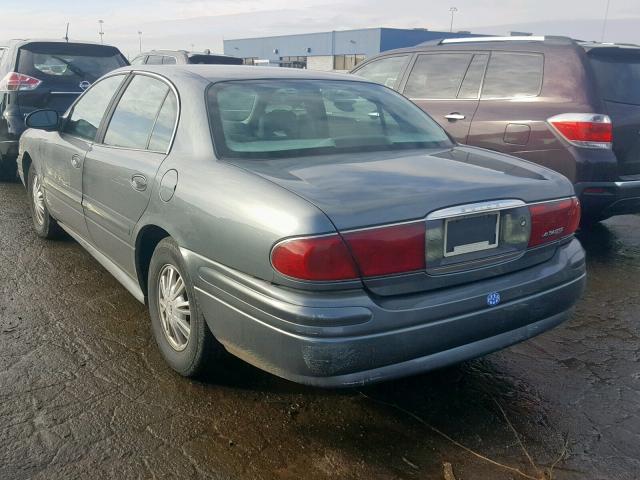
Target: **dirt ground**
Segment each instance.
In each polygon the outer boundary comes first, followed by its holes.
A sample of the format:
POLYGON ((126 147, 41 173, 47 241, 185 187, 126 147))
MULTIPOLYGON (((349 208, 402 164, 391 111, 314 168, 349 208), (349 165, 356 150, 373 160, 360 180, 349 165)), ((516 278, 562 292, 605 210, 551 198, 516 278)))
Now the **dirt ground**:
POLYGON ((537 338, 495 354, 445 370, 356 390, 317 390, 284 381, 230 358, 202 382, 185 380, 167 369, 152 341, 147 311, 72 239, 46 243, 33 234, 24 190, 20 184, 0 184, 0 479, 204 478, 227 479, 445 479, 443 463, 450 463, 456 480, 545 478, 568 479, 638 479, 640 473, 640 216, 613 219, 580 237, 588 253, 589 286, 571 321, 537 338))

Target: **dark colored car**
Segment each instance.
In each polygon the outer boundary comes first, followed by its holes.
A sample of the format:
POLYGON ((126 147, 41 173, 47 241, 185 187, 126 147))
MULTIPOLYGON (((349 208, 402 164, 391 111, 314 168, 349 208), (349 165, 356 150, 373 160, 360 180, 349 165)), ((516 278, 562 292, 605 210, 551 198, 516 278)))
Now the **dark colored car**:
POLYGON ((5 179, 15 178, 15 161, 18 151, 18 140, 25 128, 24 117, 32 111, 45 108, 55 110, 60 114, 64 113, 77 97, 95 81, 110 71, 129 64, 126 59, 117 48, 100 44, 69 42, 62 40, 14 40, 4 51, 0 50, 0 178, 5 179))
POLYGON ((479 38, 449 39, 385 53, 371 59, 354 69, 353 73, 384 84, 402 93, 427 112, 458 142, 514 155, 551 168, 567 176, 573 183, 581 201, 584 222, 598 221, 614 215, 640 212, 640 48, 633 46, 578 42, 564 37, 487 37, 479 38))
POLYGON ((217 54, 212 54, 207 50, 204 52, 191 52, 183 50, 153 50, 153 51, 142 53, 135 57, 131 62, 132 65, 140 65, 195 64, 212 64, 229 65, 243 65, 243 59, 230 56, 217 54))
POLYGON ((153 334, 166 362, 183 375, 195 375, 224 348, 254 365, 290 380, 324 386, 348 386, 409 375, 475 357, 532 337, 567 320, 585 285, 584 251, 573 234, 579 223, 579 205, 570 182, 559 173, 507 155, 455 144, 429 116, 395 91, 354 76, 282 68, 186 65, 119 69, 104 77, 83 95, 60 122, 55 111, 39 111, 26 118, 31 128, 21 139, 19 173, 28 187, 35 231, 46 238, 63 228, 101 262, 136 298, 149 305, 153 334))

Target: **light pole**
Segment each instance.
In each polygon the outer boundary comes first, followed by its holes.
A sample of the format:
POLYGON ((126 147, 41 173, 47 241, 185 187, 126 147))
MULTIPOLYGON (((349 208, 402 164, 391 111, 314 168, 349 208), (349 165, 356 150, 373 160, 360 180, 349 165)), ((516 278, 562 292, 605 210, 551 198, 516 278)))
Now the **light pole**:
POLYGON ((453 28, 454 14, 459 11, 458 10, 455 6, 451 6, 449 10, 451 14, 450 28, 450 32, 454 31, 453 30, 453 28))
POLYGON ((103 44, 103 37, 104 33, 103 28, 104 21, 102 20, 98 20, 99 25, 99 29, 100 43, 103 44))
POLYGON ((142 31, 138 31, 139 41, 139 51, 141 54, 142 50, 142 37, 143 33, 142 31))
POLYGON ((608 19, 609 10, 610 4, 610 0, 606 0, 606 6, 605 13, 602 26, 601 38, 601 42, 604 42, 606 30, 606 27, 608 19))

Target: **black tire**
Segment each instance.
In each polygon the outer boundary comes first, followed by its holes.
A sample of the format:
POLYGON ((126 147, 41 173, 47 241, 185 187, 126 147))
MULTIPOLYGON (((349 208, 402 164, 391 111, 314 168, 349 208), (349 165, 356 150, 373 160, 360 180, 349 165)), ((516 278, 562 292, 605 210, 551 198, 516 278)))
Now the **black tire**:
POLYGON ((203 373, 217 361, 224 353, 224 348, 216 341, 198 307, 192 282, 177 244, 172 238, 166 237, 157 245, 151 259, 148 277, 148 299, 152 330, 157 345, 165 361, 179 374, 186 377, 194 377, 203 373), (161 316, 161 309, 159 300, 162 294, 160 285, 161 277, 170 268, 175 269, 184 282, 186 297, 190 314, 188 320, 190 331, 185 346, 180 350, 171 344, 177 340, 172 334, 170 328, 166 330, 163 326, 163 321, 167 314, 165 308, 165 317, 161 316))
POLYGON ((0 155, 0 181, 7 182, 11 182, 17 180, 17 166, 15 158, 7 157, 0 155))
POLYGON ((60 237, 62 233, 62 230, 54 218, 50 215, 44 200, 45 193, 41 186, 43 204, 42 205, 41 216, 36 211, 36 201, 34 193, 34 188, 37 178, 37 172, 35 167, 29 168, 28 179, 28 187, 29 203, 34 229, 37 235, 42 238, 48 239, 52 239, 60 237))

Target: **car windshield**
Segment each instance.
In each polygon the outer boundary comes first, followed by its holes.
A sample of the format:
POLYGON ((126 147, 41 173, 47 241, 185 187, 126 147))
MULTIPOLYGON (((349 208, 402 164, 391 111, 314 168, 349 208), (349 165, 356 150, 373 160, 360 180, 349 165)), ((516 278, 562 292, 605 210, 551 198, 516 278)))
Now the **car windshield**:
POLYGON ((215 84, 208 91, 209 109, 216 148, 223 157, 270 158, 318 154, 448 147, 452 145, 449 137, 434 121, 404 97, 383 86, 355 81, 311 80, 277 80, 232 81, 215 84))

